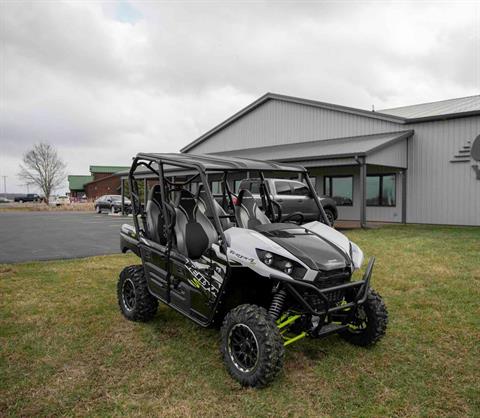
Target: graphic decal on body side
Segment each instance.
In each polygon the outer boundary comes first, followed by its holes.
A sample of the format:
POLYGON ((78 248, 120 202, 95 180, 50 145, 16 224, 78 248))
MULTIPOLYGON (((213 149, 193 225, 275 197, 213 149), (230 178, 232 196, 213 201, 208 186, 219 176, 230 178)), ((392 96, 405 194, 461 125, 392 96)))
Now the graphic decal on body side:
POLYGON ((192 286, 202 291, 210 300, 214 300, 217 298, 220 288, 220 282, 212 277, 214 275, 219 273, 211 272, 213 273, 211 278, 207 277, 195 268, 195 266, 190 262, 186 262, 185 266, 192 276, 188 281, 192 286))

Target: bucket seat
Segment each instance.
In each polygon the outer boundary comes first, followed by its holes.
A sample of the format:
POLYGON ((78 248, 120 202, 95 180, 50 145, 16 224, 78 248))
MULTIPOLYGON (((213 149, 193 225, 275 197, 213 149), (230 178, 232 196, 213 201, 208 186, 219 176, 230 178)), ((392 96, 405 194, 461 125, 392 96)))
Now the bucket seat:
POLYGON ((175 206, 176 220, 174 229, 176 237, 178 251, 190 258, 195 259, 199 258, 211 244, 218 241, 218 236, 217 232, 210 221, 205 214, 200 211, 195 198, 192 193, 182 188, 178 193, 178 202, 175 206))
POLYGON ((237 222, 238 227, 249 229, 254 229, 258 225, 271 223, 267 216, 264 213, 258 206, 254 197, 249 190, 243 189, 239 193, 235 208, 235 214, 237 222))
MULTIPOLYGON (((214 209, 219 217, 223 230, 227 230, 233 226, 233 224, 228 217, 227 213, 218 202, 214 198, 213 203, 214 209)), ((213 216, 206 203, 207 197, 202 185, 200 185, 197 196, 197 204, 200 211, 207 216, 210 220, 213 216)))
POLYGON ((146 216, 147 232, 150 239, 162 245, 166 245, 167 241, 164 232, 164 222, 162 208, 162 204, 160 186, 156 184, 150 191, 148 196, 146 210, 146 216))

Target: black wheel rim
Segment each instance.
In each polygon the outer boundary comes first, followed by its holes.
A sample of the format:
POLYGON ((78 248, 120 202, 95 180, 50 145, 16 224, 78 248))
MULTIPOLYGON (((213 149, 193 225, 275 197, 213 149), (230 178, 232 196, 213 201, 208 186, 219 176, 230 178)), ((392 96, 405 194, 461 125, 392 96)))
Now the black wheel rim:
POLYGON ((135 288, 133 283, 130 279, 126 279, 123 284, 122 291, 122 296, 124 305, 127 310, 130 311, 134 309, 136 301, 135 288))
POLYGON ((242 372, 247 373, 255 369, 258 362, 259 352, 258 342, 254 333, 246 324, 235 324, 230 330, 228 337, 228 349, 230 357, 234 365, 242 372))

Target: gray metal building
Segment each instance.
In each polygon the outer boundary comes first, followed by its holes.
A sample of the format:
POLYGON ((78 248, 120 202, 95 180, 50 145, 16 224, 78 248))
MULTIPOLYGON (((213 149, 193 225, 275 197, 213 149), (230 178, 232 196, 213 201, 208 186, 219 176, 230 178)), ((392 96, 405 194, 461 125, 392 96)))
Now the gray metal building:
POLYGON ((307 167, 319 193, 333 196, 337 200, 340 220, 374 221, 466 225, 480 225, 480 170, 477 162, 471 158, 470 151, 473 142, 480 134, 480 95, 437 102, 383 110, 375 112, 276 94, 268 93, 209 131, 182 149, 181 152, 231 155, 296 163, 307 167))

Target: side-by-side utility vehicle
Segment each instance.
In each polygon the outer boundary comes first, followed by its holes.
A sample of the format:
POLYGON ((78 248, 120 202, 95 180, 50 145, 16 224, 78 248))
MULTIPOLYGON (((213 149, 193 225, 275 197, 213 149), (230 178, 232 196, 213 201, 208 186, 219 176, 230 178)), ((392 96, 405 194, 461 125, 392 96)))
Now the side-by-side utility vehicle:
POLYGON ((362 279, 352 281, 352 274, 362 266, 364 256, 360 248, 339 232, 332 228, 319 199, 304 168, 257 160, 201 155, 140 153, 134 159, 129 175, 134 227, 126 224, 121 227, 121 250, 132 251, 141 258, 142 264, 127 267, 121 272, 117 288, 119 306, 124 316, 132 321, 149 321, 155 316, 159 300, 203 327, 221 326, 221 352, 228 372, 243 385, 257 387, 268 385, 282 369, 285 347, 305 337, 317 338, 337 333, 350 343, 361 346, 371 346, 386 334, 387 310, 381 297, 369 286, 375 259, 370 258, 362 279), (306 222, 300 211, 283 217, 281 207, 267 191, 265 180, 279 174, 297 175, 310 191, 318 210, 317 220, 306 222), (262 211, 249 190, 243 189, 236 196, 232 191, 232 178, 261 178, 260 192, 262 211), (213 196, 209 186, 211 178, 220 179, 223 198, 220 203, 213 196), (138 187, 147 177, 148 193, 138 187))

